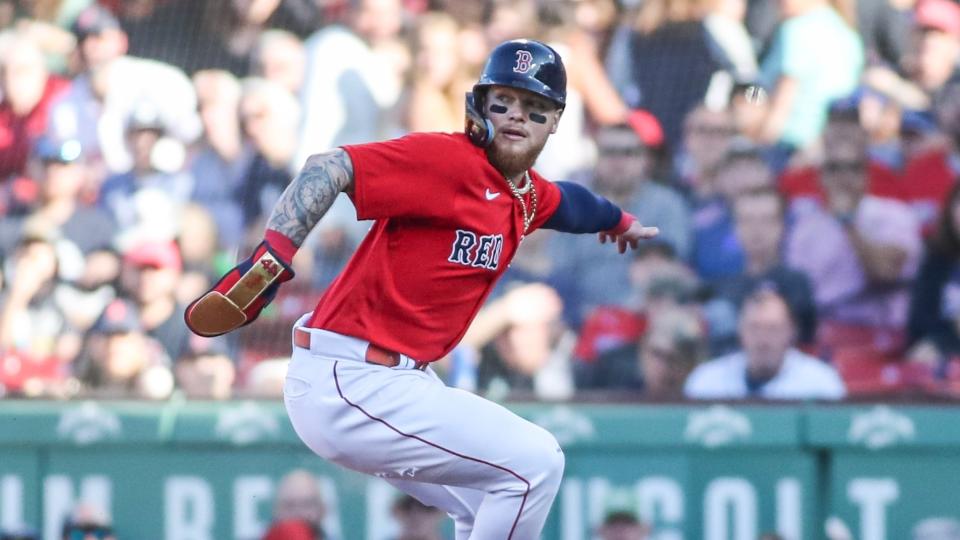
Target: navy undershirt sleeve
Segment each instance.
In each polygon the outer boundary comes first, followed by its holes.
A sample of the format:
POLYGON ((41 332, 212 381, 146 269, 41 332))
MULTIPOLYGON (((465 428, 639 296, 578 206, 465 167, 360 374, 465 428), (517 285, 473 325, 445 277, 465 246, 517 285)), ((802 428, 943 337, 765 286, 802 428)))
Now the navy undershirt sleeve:
POLYGON ((581 185, 570 182, 554 182, 561 192, 561 200, 558 207, 552 216, 544 223, 543 228, 556 230, 571 233, 594 233, 613 229, 620 221, 622 214, 622 210, 602 196, 596 195, 581 185))

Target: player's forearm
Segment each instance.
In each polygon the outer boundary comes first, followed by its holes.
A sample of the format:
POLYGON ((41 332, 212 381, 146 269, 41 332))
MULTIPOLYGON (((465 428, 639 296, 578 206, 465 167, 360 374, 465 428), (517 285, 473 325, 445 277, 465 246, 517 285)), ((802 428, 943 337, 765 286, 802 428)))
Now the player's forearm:
POLYGON ((301 170, 284 192, 277 203, 267 223, 267 229, 276 231, 287 237, 297 246, 301 245, 310 231, 329 209, 340 192, 351 192, 353 185, 353 165, 347 152, 339 148, 328 152, 310 156, 301 170))

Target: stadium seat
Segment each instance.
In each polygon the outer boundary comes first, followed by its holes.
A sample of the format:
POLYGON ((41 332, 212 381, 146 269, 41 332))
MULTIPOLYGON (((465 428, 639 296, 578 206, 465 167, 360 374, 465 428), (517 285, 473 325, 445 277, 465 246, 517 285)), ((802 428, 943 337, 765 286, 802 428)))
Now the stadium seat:
POLYGON ((906 341, 906 337, 903 329, 862 325, 828 320, 821 322, 818 328, 817 339, 818 346, 825 356, 832 356, 837 350, 852 348, 868 349, 882 356, 893 357, 901 353, 906 341))
POLYGON ((881 353, 866 347, 853 346, 835 350, 831 360, 843 379, 851 396, 862 395, 890 394, 907 390, 924 390, 931 389, 937 385, 932 368, 925 364, 890 359, 881 353))

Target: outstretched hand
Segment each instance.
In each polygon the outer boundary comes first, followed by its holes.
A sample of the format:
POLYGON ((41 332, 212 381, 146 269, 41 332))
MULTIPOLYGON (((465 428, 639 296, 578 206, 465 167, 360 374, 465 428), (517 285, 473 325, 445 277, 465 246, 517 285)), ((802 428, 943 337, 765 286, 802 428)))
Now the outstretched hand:
POLYGON ((640 240, 651 239, 659 234, 659 229, 656 227, 648 227, 644 226, 638 221, 634 221, 626 231, 620 234, 616 234, 609 231, 599 232, 599 240, 603 245, 609 241, 617 244, 618 252, 622 254, 626 251, 628 244, 632 249, 636 249, 640 240))

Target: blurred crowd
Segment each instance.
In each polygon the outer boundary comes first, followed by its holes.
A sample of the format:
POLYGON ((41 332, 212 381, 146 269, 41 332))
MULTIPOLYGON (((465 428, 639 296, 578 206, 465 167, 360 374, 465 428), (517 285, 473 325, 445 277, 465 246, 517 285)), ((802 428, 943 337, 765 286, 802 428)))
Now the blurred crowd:
POLYGON ((869 395, 956 396, 960 391, 960 100, 960 4, 952 0, 31 0, 0 1, 0 395, 33 397, 112 396, 213 398, 280 393, 293 320, 311 309, 368 229, 343 194, 293 260, 298 274, 256 324, 216 340, 192 336, 182 322, 182 309, 257 243, 272 205, 308 156, 340 145, 381 140, 413 131, 462 131, 464 101, 491 46, 519 36, 543 40, 560 52, 568 69, 568 101, 558 129, 535 167, 549 179, 581 182, 663 232, 625 257, 595 238, 542 232, 530 237, 459 347, 434 366, 448 383, 493 397, 672 399, 831 399, 869 395))

